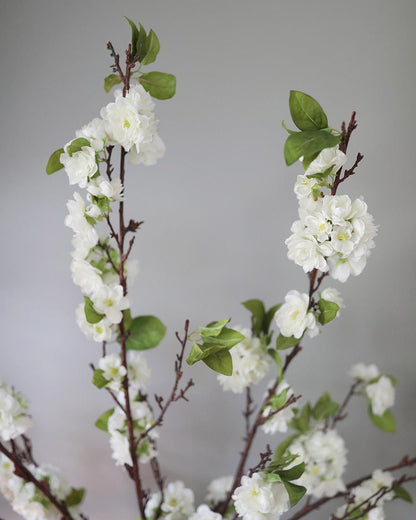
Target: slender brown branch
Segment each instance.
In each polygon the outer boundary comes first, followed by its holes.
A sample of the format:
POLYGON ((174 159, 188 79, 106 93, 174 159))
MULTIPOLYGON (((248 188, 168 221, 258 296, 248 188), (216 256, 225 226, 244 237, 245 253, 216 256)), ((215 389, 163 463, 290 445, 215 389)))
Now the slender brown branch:
POLYGON ((332 419, 331 429, 334 429, 336 423, 341 421, 345 419, 347 415, 345 411, 348 404, 351 399, 356 393, 357 388, 361 385, 361 381, 355 381, 351 386, 343 402, 337 412, 332 419))

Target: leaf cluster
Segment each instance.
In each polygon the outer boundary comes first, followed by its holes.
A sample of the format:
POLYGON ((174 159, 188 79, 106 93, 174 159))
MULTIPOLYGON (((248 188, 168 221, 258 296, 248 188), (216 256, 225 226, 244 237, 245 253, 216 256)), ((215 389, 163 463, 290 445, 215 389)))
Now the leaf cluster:
POLYGON ((340 136, 333 133, 332 129, 328 127, 328 120, 326 115, 320 104, 312 97, 302 92, 291 90, 289 98, 289 107, 293 122, 300 131, 295 131, 287 129, 283 122, 284 128, 288 131, 289 135, 284 146, 284 155, 286 163, 288 166, 294 163, 302 157, 303 159, 303 165, 306 169, 312 161, 323 149, 336 146, 340 141, 340 136))
POLYGON ((239 332, 225 326, 230 322, 230 318, 219 321, 210 323, 205 327, 201 327, 189 336, 193 344, 191 351, 186 361, 190 366, 201 360, 214 371, 227 376, 231 376, 233 371, 233 367, 231 355, 229 351, 232 347, 244 340, 245 336, 239 332))
POLYGON ((334 416, 338 412, 340 405, 331 399, 330 394, 326 392, 321 395, 313 407, 308 401, 301 410, 295 409, 295 415, 289 424, 291 428, 292 428, 303 434, 309 431, 312 427, 312 421, 319 423, 334 416))
POLYGON ((265 480, 268 482, 278 482, 283 484, 288 494, 291 507, 294 507, 301 499, 307 491, 305 487, 298 484, 294 484, 292 481, 299 479, 302 475, 305 469, 305 462, 290 466, 296 460, 297 456, 292 454, 282 455, 277 449, 273 461, 265 468, 264 473, 265 480))

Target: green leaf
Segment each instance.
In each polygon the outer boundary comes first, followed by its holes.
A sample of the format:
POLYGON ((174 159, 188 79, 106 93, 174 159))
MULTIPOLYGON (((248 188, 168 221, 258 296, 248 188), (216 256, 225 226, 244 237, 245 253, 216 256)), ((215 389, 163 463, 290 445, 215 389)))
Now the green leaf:
POLYGON ((138 56, 139 62, 143 62, 142 61, 145 56, 147 52, 147 44, 146 46, 147 37, 146 32, 144 28, 140 22, 140 28, 136 45, 135 52, 134 56, 138 56))
POLYGON ((110 92, 111 89, 116 85, 120 84, 122 81, 118 74, 111 74, 104 79, 104 89, 106 93, 110 92))
POLYGON ((376 426, 384 431, 391 433, 396 433, 396 426, 394 418, 390 410, 386 410, 383 415, 378 415, 374 414, 372 410, 370 404, 369 410, 369 414, 372 422, 376 426))
POLYGON ((132 323, 131 309, 127 309, 123 311, 123 317, 124 329, 125 331, 129 331, 131 327, 132 323))
POLYGON ((108 433, 108 421, 110 417, 113 413, 115 408, 111 408, 113 409, 108 410, 101 415, 97 420, 95 423, 95 426, 100 429, 108 433))
POLYGON ((289 106, 293 121, 298 128, 303 131, 308 130, 320 130, 328 127, 328 123, 327 116, 318 102, 310 96, 302 92, 293 90, 290 91, 289 106))
POLYGON ((277 482, 282 482, 282 480, 278 473, 265 473, 263 476, 263 477, 266 482, 272 482, 270 483, 277 482))
POLYGON ((309 156, 318 153, 324 149, 336 146, 339 142, 340 138, 324 130, 307 130, 290 135, 285 142, 284 151, 284 155, 286 163, 288 166, 294 163, 302 156, 309 156))
POLYGON ((274 360, 275 361, 278 368, 278 376, 280 382, 283 378, 282 367, 282 363, 281 358, 278 352, 275 350, 271 348, 269 350, 268 348, 268 353, 274 360))
POLYGON ((304 156, 302 162, 303 167, 305 171, 306 171, 309 166, 314 159, 319 155, 319 152, 318 152, 308 156, 304 156))
POLYGON ((290 468, 285 470, 280 470, 279 473, 282 479, 287 481, 296 480, 301 477, 305 470, 305 463, 303 462, 290 468))
POLYGON ((281 306, 283 304, 278 304, 273 306, 267 311, 263 323, 263 330, 264 334, 268 334, 272 320, 273 320, 276 312, 281 306))
POLYGON ((165 326, 157 317, 151 316, 140 316, 133 319, 130 328, 130 335, 125 343, 128 350, 147 350, 156 347, 164 337, 166 330, 165 326))
POLYGON ((294 440, 300 436, 302 434, 298 433, 295 433, 290 436, 281 443, 277 448, 274 454, 274 456, 273 461, 279 464, 281 464, 282 459, 284 455, 294 440))
MULTIPOLYGON (((192 365, 201 360, 204 358, 204 352, 200 345, 193 341, 193 345, 190 353, 186 361, 189 365, 192 365)), ((208 353, 207 356, 209 355, 208 353)))
POLYGON ((72 157, 73 154, 77 152, 81 151, 82 147, 86 146, 91 148, 91 144, 89 140, 85 138, 81 137, 76 139, 75 139, 68 145, 67 149, 67 153, 72 157))
POLYGON ((68 508, 73 507, 79 505, 82 501, 84 497, 85 493, 85 489, 81 488, 71 488, 71 492, 65 497, 65 503, 68 508))
POLYGON ((320 298, 318 302, 318 306, 320 310, 320 313, 318 317, 318 320, 323 326, 331 321, 336 317, 339 310, 339 305, 333 302, 320 298))
POLYGON ((109 381, 103 376, 104 371, 101 369, 96 369, 93 374, 92 381, 95 386, 100 389, 104 387, 108 384, 109 381))
POLYGON ((147 65, 155 61, 160 49, 160 45, 159 40, 157 36, 152 29, 151 29, 146 39, 146 54, 141 61, 142 65, 147 65))
POLYGON ((172 98, 175 94, 176 90, 176 77, 171 74, 154 71, 149 73, 143 74, 138 78, 140 82, 146 91, 153 97, 161 100, 166 99, 172 98))
POLYGON ((283 480, 283 485, 284 485, 289 496, 289 499, 291 507, 293 507, 299 502, 306 492, 307 491, 305 487, 297 485, 287 481, 283 480))
POLYGON ((85 303, 84 306, 84 310, 87 322, 91 324, 95 324, 100 322, 104 317, 106 315, 97 313, 95 309, 94 308, 92 300, 89 297, 85 296, 84 299, 85 303))
POLYGON ((222 350, 214 354, 212 354, 202 360, 204 363, 213 370, 217 372, 226 376, 231 376, 233 371, 232 359, 231 355, 228 350, 222 350))
POLYGON ((60 160, 60 156, 63 152, 64 154, 64 150, 65 149, 61 148, 53 152, 48 161, 46 168, 46 172, 48 175, 52 174, 61 169, 65 167, 61 164, 60 160))
POLYGON ((336 414, 339 408, 339 404, 333 401, 328 393, 324 393, 318 400, 313 409, 312 414, 314 418, 318 422, 333 416, 336 414))
POLYGON ((283 350, 291 348, 299 344, 301 340, 301 338, 296 338, 293 336, 288 337, 284 336, 280 333, 276 340, 276 349, 279 350, 283 350))
POLYGON ((241 333, 233 329, 229 328, 223 328, 220 333, 216 336, 212 338, 206 338, 206 346, 217 346, 221 348, 225 348, 229 349, 241 342, 245 339, 245 336, 241 333))
POLYGON ((277 395, 274 395, 268 400, 267 404, 271 406, 272 410, 277 410, 281 408, 286 403, 287 399, 287 394, 289 390, 289 386, 277 395))
POLYGON ((258 337, 260 336, 263 326, 265 315, 265 309, 264 305, 262 301, 257 299, 251 299, 241 303, 252 315, 252 326, 254 335, 258 337))
POLYGON ((309 426, 311 414, 311 408, 310 403, 307 403, 302 409, 299 415, 291 420, 289 424, 293 428, 303 433, 307 432, 309 430, 309 426))
POLYGON ((412 497, 408 491, 404 488, 402 486, 398 486, 394 488, 394 498, 397 499, 401 499, 407 502, 412 503, 413 503, 413 501, 412 497))
POLYGON ((298 132, 288 129, 284 121, 282 121, 281 124, 284 129, 290 134, 293 134, 298 132))
POLYGON ((210 338, 218 336, 222 331, 229 321, 230 323, 230 319, 226 319, 219 321, 210 323, 205 327, 200 327, 198 330, 200 334, 202 339, 210 338))
POLYGON ((127 17, 125 17, 127 21, 128 21, 130 25, 132 30, 131 47, 133 58, 136 54, 136 50, 139 38, 139 31, 135 23, 127 17))

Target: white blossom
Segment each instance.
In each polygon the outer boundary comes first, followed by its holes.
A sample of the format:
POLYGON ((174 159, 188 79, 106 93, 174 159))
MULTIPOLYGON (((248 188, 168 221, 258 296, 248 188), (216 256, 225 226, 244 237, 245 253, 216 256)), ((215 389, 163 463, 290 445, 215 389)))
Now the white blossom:
POLYGON ((92 296, 92 300, 96 311, 100 314, 104 314, 110 323, 117 324, 122 320, 122 311, 130 307, 129 299, 123 294, 123 287, 120 285, 108 286, 103 284, 92 296))
POLYGON ((86 125, 84 125, 81 129, 76 131, 76 138, 83 137, 89 140, 91 144, 91 146, 96 152, 100 152, 104 149, 107 138, 104 127, 104 124, 102 120, 98 118, 94 118, 91 122, 86 125))
POLYGON ((99 369, 103 370, 103 377, 110 383, 106 386, 115 391, 119 391, 121 386, 122 381, 127 372, 125 368, 122 364, 120 354, 111 353, 99 359, 98 365, 99 369))
POLYGON ((113 340, 115 336, 115 331, 113 326, 105 316, 102 320, 97 323, 93 324, 88 323, 86 319, 84 308, 84 304, 82 303, 77 307, 75 312, 76 316, 76 321, 78 325, 81 330, 86 336, 89 339, 100 343, 104 341, 108 342, 113 340))
POLYGON ((311 431, 299 437, 290 445, 289 450, 292 454, 299 455, 293 464, 305 463, 305 470, 301 477, 297 480, 297 483, 306 487, 308 494, 312 494, 317 497, 331 497, 340 491, 345 491, 345 486, 342 480, 342 476, 347 462, 346 455, 347 451, 343 439, 339 436, 335 430, 329 430, 325 432, 318 430, 316 431, 311 431))
POLYGON ((233 364, 233 374, 229 376, 218 374, 217 378, 224 391, 230 390, 235 393, 241 393, 248 385, 256 384, 262 380, 266 374, 271 364, 271 359, 264 347, 263 347, 259 338, 253 336, 249 329, 233 326, 234 330, 241 332, 246 338, 230 350, 233 364))
POLYGON ((317 174, 318 173, 323 173, 327 170, 332 166, 332 170, 329 172, 331 175, 336 173, 340 167, 344 165, 346 161, 346 155, 341 151, 339 149, 338 145, 331 148, 326 148, 321 151, 318 155, 309 165, 305 172, 305 175, 317 174))
MULTIPOLYGON (((167 520, 187 520, 194 512, 194 495, 192 490, 185 487, 183 481, 174 481, 176 482, 171 482, 164 488, 164 499, 162 505, 161 505, 162 517, 167 520)), ((152 518, 159 506, 161 501, 161 496, 160 491, 152 494, 146 506, 145 512, 147 517, 152 518)))
POLYGON ((300 293, 296 290, 290 290, 285 297, 285 302, 276 312, 275 319, 282 335, 288 337, 293 336, 298 339, 302 337, 306 330, 312 338, 318 331, 316 320, 314 314, 308 310, 309 300, 308 294, 300 293))
MULTIPOLYGON (((274 434, 277 432, 287 432, 288 428, 288 424, 294 416, 294 403, 281 410, 270 417, 262 426, 263 431, 268 434, 274 434)), ((276 410, 282 407, 294 393, 287 382, 284 379, 277 387, 275 392, 269 400, 269 404, 265 407, 262 414, 263 418, 268 416, 276 410), (277 406, 274 403, 280 394, 286 390, 287 392, 285 401, 277 406)), ((268 386, 269 388, 273 385, 273 380, 268 386)), ((264 397, 268 396, 267 392, 264 397)))
POLYGON ((215 479, 208 485, 206 498, 205 499, 210 505, 214 505, 225 500, 228 493, 231 488, 233 481, 233 476, 226 476, 215 479))
POLYGON ((87 190, 92 196, 98 197, 103 196, 107 198, 111 201, 119 201, 123 199, 123 192, 124 188, 119 178, 115 178, 111 181, 102 176, 97 176, 99 177, 93 179, 88 183, 87 190))
POLYGON ((393 406, 395 398, 395 391, 394 387, 390 378, 386 376, 381 376, 379 380, 373 383, 366 386, 366 393, 370 401, 372 410, 375 415, 383 415, 385 411, 389 408, 393 406))
POLYGON ((211 510, 206 504, 201 504, 198 508, 196 512, 192 514, 189 518, 189 520, 222 520, 222 516, 219 514, 212 511, 211 510))
POLYGON ((129 384, 133 392, 137 393, 137 392, 141 390, 145 390, 150 380, 152 373, 147 363, 146 359, 142 353, 134 350, 128 350, 127 355, 128 374, 129 380, 129 384))
POLYGON ((352 366, 349 371, 348 374, 353 378, 361 381, 368 382, 376 378, 380 375, 377 366, 374 364, 366 365, 363 363, 357 363, 352 366))
POLYGON ((276 482, 271 483, 265 481, 261 474, 255 472, 251 477, 243 476, 241 480, 241 486, 236 489, 233 495, 234 504, 237 512, 244 520, 278 520, 283 513, 288 510, 288 495, 283 484, 276 482))
POLYGON ((101 275, 101 271, 93 266, 87 261, 74 259, 71 263, 72 278, 75 285, 79 286, 83 294, 87 296, 93 295, 99 291, 103 285, 103 281, 101 275))
POLYGON ((95 150, 89 146, 84 146, 78 151, 73 153, 72 156, 68 153, 68 146, 72 143, 68 143, 65 147, 65 152, 60 155, 60 161, 63 165, 68 176, 70 185, 78 184, 82 188, 86 188, 88 183, 88 179, 94 175, 97 172, 98 168, 95 155, 95 150))
POLYGON ((21 394, 14 392, 12 388, 7 385, 0 380, 0 439, 4 441, 9 441, 25 433, 30 426, 32 426, 32 421, 27 412, 27 406, 25 398, 21 394))
POLYGON ((313 178, 309 178, 305 175, 298 175, 297 180, 295 184, 294 190, 298 200, 313 196, 312 195, 312 189, 316 189, 319 185, 317 179, 313 178))

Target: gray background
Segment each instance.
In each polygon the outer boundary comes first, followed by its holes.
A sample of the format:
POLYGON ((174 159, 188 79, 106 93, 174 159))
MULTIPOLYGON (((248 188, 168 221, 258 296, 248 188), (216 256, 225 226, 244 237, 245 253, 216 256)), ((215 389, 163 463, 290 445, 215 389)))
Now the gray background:
MULTIPOLYGON (((171 389, 173 359, 178 346, 173 335, 189 317, 194 328, 211 320, 232 316, 234 323, 249 324, 249 316, 239 302, 256 296, 271 305, 281 301, 289 289, 307 290, 307 280, 302 270, 287 259, 284 241, 298 209, 292 187, 300 168, 284 166, 282 151, 286 134, 279 123, 290 120, 287 102, 290 88, 304 91, 319 99, 335 128, 356 109, 359 127, 351 143, 349 165, 359 150, 366 156, 359 173, 342 189, 353 197, 363 194, 380 228, 376 247, 363 274, 343 284, 334 281, 347 303, 340 319, 326 327, 319 338, 305 342, 305 349, 287 376, 296 391, 314 401, 325 389, 341 400, 350 382, 345 372, 354 361, 376 362, 382 371, 398 377, 396 416, 399 431, 394 437, 375 429, 366 418, 365 403, 358 399, 340 430, 350 451, 346 480, 395 462, 405 453, 415 453, 415 410, 414 224, 415 18, 415 0, 333 1, 160 0, 0 1, 1 96, 2 248, 1 262, 2 292, 0 313, 2 326, 1 376, 29 396, 35 425, 31 431, 38 460, 58 465, 75 485, 86 485, 88 493, 84 509, 91 517, 106 520, 137 518, 132 486, 123 471, 112 464, 107 438, 92 425, 101 412, 110 407, 108 396, 91 385, 88 363, 99 359, 100 346, 84 339, 74 321, 74 308, 82 299, 69 274, 71 232, 63 224, 67 202, 74 190, 63 173, 48 178, 43 170, 50 153, 74 137, 75 130, 99 114, 99 109, 113 98, 103 92, 102 81, 109 71, 108 39, 122 52, 131 37, 124 15, 155 29, 162 47, 155 69, 177 74, 178 88, 174 100, 157 103, 160 133, 167 146, 167 155, 156 166, 129 168, 127 180, 127 216, 146 220, 133 252, 142 265, 139 280, 131 290, 134 314, 156 314, 169 326, 163 345, 148 355, 154 374, 152 392, 165 394, 171 389)), ((206 484, 213 478, 232 472, 241 444, 242 398, 221 391, 212 372, 195 366, 184 375, 198 379, 189 404, 180 402, 168 413, 159 443, 163 470, 169 479, 180 479, 195 489, 198 504, 203 498, 206 484)), ((398 519, 414 519, 414 509, 397 503, 387 515, 398 519)), ((10 520, 16 518, 5 501, 0 498, 0 516, 10 520)), ((254 450, 256 455, 264 447, 264 438, 254 450)), ((328 510, 312 518, 328 518, 328 510)))

